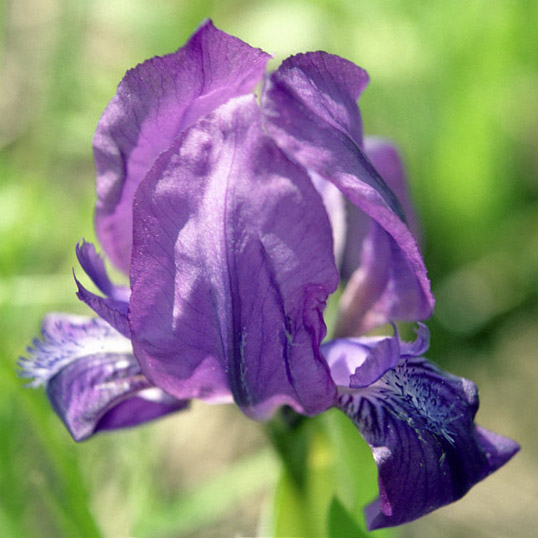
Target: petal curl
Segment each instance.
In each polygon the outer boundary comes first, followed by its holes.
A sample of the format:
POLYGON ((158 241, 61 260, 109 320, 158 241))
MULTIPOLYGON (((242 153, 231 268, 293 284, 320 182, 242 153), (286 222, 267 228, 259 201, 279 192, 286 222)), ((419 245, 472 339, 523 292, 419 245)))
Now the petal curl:
POLYGON ((377 380, 388 370, 396 365, 400 359, 400 348, 397 338, 347 338, 333 340, 322 345, 322 351, 330 367, 333 379, 340 389, 344 387, 358 388, 368 386, 377 380))
POLYGON ((97 187, 96 226, 99 239, 107 255, 117 267, 128 273, 132 238, 132 202, 137 187, 158 156, 168 148, 179 133, 232 97, 250 93, 262 77, 269 55, 215 28, 210 21, 206 21, 194 34, 185 46, 172 54, 151 59, 127 72, 119 87, 116 95, 107 107, 99 122, 93 143, 97 170, 97 187))
POLYGON ((304 171, 288 159, 262 129, 260 113, 254 95, 234 99, 200 121, 181 136, 168 153, 162 156, 139 188, 134 204, 134 243, 131 274, 130 326, 135 352, 147 376, 177 398, 218 399, 232 394, 239 406, 254 419, 267 418, 277 405, 288 404, 306 415, 320 412, 333 404, 337 393, 319 346, 326 332, 322 314, 328 294, 335 290, 338 280, 329 221, 321 199, 304 171))
POLYGON ((130 292, 129 288, 112 284, 106 272, 103 260, 97 253, 93 244, 84 241, 76 246, 76 254, 81 266, 94 283, 107 297, 102 297, 95 294, 86 289, 74 275, 75 281, 78 289, 77 297, 91 308, 103 319, 124 336, 130 338, 130 332, 127 315, 130 292))
POLYGON ((348 387, 352 389, 362 388, 371 385, 389 370, 396 366, 402 358, 409 358, 421 356, 429 348, 429 329, 419 322, 417 332, 417 338, 413 343, 400 340, 397 327, 393 324, 394 332, 394 337, 369 337, 336 339, 323 344, 322 351, 330 368, 334 380, 340 389, 348 387))
POLYGON ((336 185, 350 201, 376 222, 380 230, 374 241, 386 243, 381 252, 387 263, 383 265, 384 273, 371 283, 376 290, 375 295, 362 286, 363 293, 368 293, 368 310, 374 309, 375 318, 410 320, 425 319, 431 315, 434 302, 424 264, 415 240, 404 221, 404 215, 399 201, 368 159, 361 145, 359 110, 355 102, 367 80, 365 72, 346 60, 321 52, 292 56, 270 77, 263 95, 262 106, 265 113, 267 130, 285 152, 308 169, 336 185), (393 293, 390 287, 391 275, 398 275, 398 293, 393 293))
POLYGON ((98 431, 132 426, 184 408, 188 403, 173 398, 152 384, 141 372, 138 364, 132 353, 130 342, 113 329, 104 320, 61 314, 51 314, 45 318, 42 331, 44 340, 34 340, 34 347, 27 350, 31 358, 22 358, 19 362, 21 376, 35 378, 30 386, 44 385, 52 406, 76 441, 84 440, 98 431))
POLYGON ((448 374, 422 358, 411 358, 403 360, 369 388, 344 391, 340 394, 338 405, 353 421, 371 448, 378 468, 379 498, 365 509, 369 530, 406 523, 460 498, 474 485, 506 463, 520 448, 515 442, 474 425, 474 419, 478 406, 477 388, 471 381, 448 374))

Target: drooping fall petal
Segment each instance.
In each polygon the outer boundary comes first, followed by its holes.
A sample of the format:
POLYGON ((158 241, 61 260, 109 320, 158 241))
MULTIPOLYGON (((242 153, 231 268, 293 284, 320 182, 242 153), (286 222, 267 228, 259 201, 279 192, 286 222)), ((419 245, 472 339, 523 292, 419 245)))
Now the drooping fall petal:
POLYGON ((28 349, 30 357, 20 360, 21 376, 33 378, 32 386, 45 385, 48 397, 53 407, 75 440, 80 441, 101 430, 133 426, 184 408, 189 403, 175 399, 156 387, 141 373, 139 365, 133 355, 130 342, 99 318, 90 318, 60 314, 52 314, 45 318, 42 331, 44 340, 34 340, 34 347, 28 349))
MULTIPOLYGON (((339 387, 338 407, 349 416, 370 446, 378 468, 379 498, 365 509, 369 530, 406 523, 459 499, 474 485, 506 463, 520 449, 515 442, 475 425, 474 418, 478 408, 478 397, 476 387, 471 381, 448 374, 414 353, 423 352, 425 334, 420 334, 415 345, 400 343, 402 353, 409 353, 368 387, 356 388, 344 385, 346 374, 353 378, 353 371, 356 365, 362 366, 370 358, 372 349, 382 352, 384 348, 373 345, 373 339, 365 339, 368 345, 360 346, 360 339, 355 339, 353 347, 347 340, 337 341, 326 355, 339 387)), ((376 362, 379 366, 393 362, 394 354, 387 348, 389 358, 376 362)), ((380 338, 378 343, 383 344, 388 340, 380 338)))

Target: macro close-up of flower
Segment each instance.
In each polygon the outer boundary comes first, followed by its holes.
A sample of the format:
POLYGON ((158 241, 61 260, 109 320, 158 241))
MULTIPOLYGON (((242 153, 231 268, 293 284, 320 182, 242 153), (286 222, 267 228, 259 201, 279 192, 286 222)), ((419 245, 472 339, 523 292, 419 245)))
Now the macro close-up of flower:
POLYGON ((93 141, 97 180, 95 229, 104 257, 92 243, 82 240, 75 248, 80 268, 74 269, 78 297, 97 316, 51 313, 43 320, 42 333, 19 361, 19 373, 34 387, 43 386, 53 408, 75 440, 82 441, 99 432, 133 426, 176 412, 187 413, 193 399, 213 404, 235 404, 249 419, 271 421, 286 407, 302 417, 314 417, 336 407, 347 416, 370 447, 378 472, 379 498, 365 507, 367 530, 405 524, 463 497, 469 489, 505 464, 519 449, 517 442, 474 424, 479 400, 475 383, 444 371, 424 357, 429 348, 430 332, 423 323, 434 314, 434 300, 421 251, 421 234, 398 149, 385 138, 365 136, 357 101, 370 80, 366 71, 342 57, 324 52, 305 52, 287 58, 273 72, 265 67, 271 56, 204 21, 178 52, 147 60, 127 72, 100 119, 93 141), (402 337, 408 323, 416 330, 411 342, 402 337), (105 261, 114 267, 120 284, 106 272, 105 261), (83 284, 82 272, 93 282, 97 294, 83 284), (329 316, 327 302, 334 301, 336 314, 329 316))

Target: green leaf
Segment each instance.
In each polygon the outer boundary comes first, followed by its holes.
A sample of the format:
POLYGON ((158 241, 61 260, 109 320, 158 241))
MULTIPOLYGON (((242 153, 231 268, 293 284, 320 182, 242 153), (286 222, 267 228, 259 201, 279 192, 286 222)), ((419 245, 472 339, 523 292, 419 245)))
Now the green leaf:
POLYGON ((327 522, 327 526, 328 538, 367 538, 368 536, 358 524, 353 517, 335 495, 332 499, 329 510, 327 522))
POLYGON ((305 499, 303 494, 285 466, 283 466, 282 471, 275 494, 273 507, 271 535, 277 538, 300 537, 311 537, 318 536, 312 530, 307 513, 307 509, 305 499))

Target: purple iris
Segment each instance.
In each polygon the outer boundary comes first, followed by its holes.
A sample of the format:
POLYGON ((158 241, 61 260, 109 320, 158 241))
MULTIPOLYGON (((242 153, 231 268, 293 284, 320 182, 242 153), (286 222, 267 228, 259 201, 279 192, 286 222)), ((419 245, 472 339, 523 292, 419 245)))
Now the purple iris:
POLYGON ((186 407, 192 397, 215 403, 234 402, 252 419, 267 419, 283 404, 304 415, 314 415, 336 406, 347 414, 370 445, 379 469, 380 498, 366 509, 369 529, 405 523, 461 497, 469 488, 508 461, 518 449, 517 443, 473 425, 478 405, 476 387, 469 381, 446 374, 421 357, 428 347, 429 332, 420 324, 416 342, 406 344, 397 337, 359 337, 364 333, 387 322, 421 320, 430 317, 434 303, 424 265, 413 233, 414 223, 399 159, 393 146, 381 140, 363 139, 361 118, 356 101, 369 81, 366 72, 346 60, 320 51, 289 57, 276 72, 263 76, 270 55, 218 30, 208 21, 174 54, 149 60, 127 73, 99 122, 94 142, 97 173, 96 231, 107 257, 130 278, 130 287, 114 286, 92 244, 83 242, 76 248, 79 263, 103 295, 95 295, 77 281, 78 297, 99 315, 96 319, 55 313, 44 320, 42 340, 35 340, 29 359, 21 359, 22 375, 34 378, 33 386, 44 385, 54 408, 76 440, 84 439, 101 430, 131 426, 186 407), (327 332, 322 314, 328 297, 341 282, 345 282, 334 340, 322 344, 327 332), (264 84, 259 102, 252 92, 262 79, 264 84))

